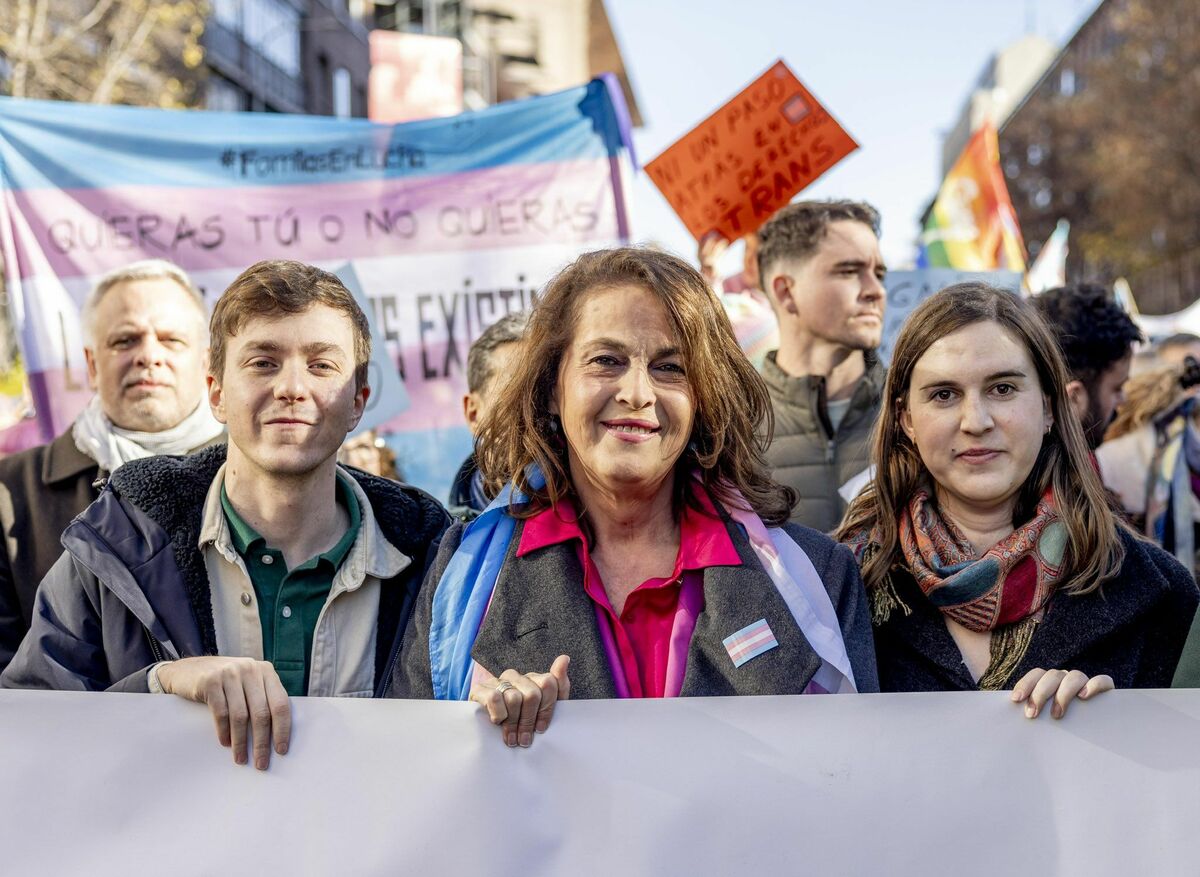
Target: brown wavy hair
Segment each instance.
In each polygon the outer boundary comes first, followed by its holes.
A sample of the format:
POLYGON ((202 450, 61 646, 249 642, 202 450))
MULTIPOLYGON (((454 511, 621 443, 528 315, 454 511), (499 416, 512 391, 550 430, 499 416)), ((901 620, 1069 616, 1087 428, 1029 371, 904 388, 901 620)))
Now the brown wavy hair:
POLYGON ((1089 593, 1116 575, 1125 556, 1118 528, 1123 526, 1113 514, 1088 449, 1081 426, 1068 401, 1065 388, 1069 378, 1059 346, 1048 327, 1027 302, 1006 291, 980 282, 953 284, 921 303, 906 320, 897 338, 887 376, 881 412, 872 437, 872 461, 875 467, 875 482, 852 502, 834 538, 851 542, 867 531, 878 548, 864 554, 862 572, 867 587, 880 586, 893 566, 904 564, 898 533, 898 519, 920 485, 931 479, 914 445, 900 426, 900 415, 906 405, 914 366, 934 342, 963 328, 982 322, 994 322, 1024 346, 1034 364, 1043 393, 1048 398, 1054 425, 1045 439, 1032 469, 1018 495, 1014 516, 1014 526, 1032 518, 1041 495, 1049 488, 1069 539, 1061 588, 1072 594, 1089 593))
POLYGON ((770 526, 785 523, 796 500, 795 491, 771 480, 764 456, 774 426, 768 387, 741 350, 731 324, 718 299, 698 271, 676 256, 649 248, 627 247, 584 253, 549 282, 532 312, 518 364, 480 425, 476 438, 476 461, 493 496, 509 481, 531 501, 511 509, 515 517, 528 517, 566 498, 578 498, 570 479, 566 447, 551 406, 564 353, 573 340, 581 302, 593 291, 631 284, 647 290, 659 299, 679 340, 681 355, 693 398, 695 418, 690 444, 675 464, 675 510, 695 502, 686 482, 695 468, 710 495, 726 506, 734 504, 733 488, 741 492, 752 509, 770 526), (545 488, 534 490, 527 473, 534 463, 545 473, 545 488))

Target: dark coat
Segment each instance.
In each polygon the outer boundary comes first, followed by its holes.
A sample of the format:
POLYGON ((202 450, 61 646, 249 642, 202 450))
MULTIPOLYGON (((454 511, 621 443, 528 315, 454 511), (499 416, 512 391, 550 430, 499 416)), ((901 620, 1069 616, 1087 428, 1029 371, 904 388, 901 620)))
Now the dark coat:
POLYGON ((762 374, 770 394, 775 421, 773 437, 766 455, 773 479, 796 490, 800 498, 791 515, 792 522, 827 532, 834 530, 841 521, 846 505, 838 493, 839 488, 870 465, 870 437, 880 405, 887 370, 872 356, 868 356, 867 370, 853 392, 849 407, 835 431, 832 427, 827 406, 825 379, 820 376, 791 376, 780 370, 772 351, 763 363, 762 374))
MULTIPOLYGON (((147 668, 158 660, 217 654, 211 597, 203 555, 198 547, 205 496, 225 456, 224 444, 187 457, 160 456, 125 463, 112 476, 100 496, 63 534, 64 552, 37 593, 32 628, 0 681, 0 687, 147 691, 147 668)), ((382 694, 425 572, 450 521, 442 506, 421 490, 349 469, 365 493, 385 538, 413 561, 395 577, 381 583, 376 657, 376 696, 382 694)))
MULTIPOLYGON (((560 653, 570 655, 571 698, 615 698, 616 692, 591 601, 582 586, 583 574, 573 541, 550 545, 521 557, 515 556, 525 522, 518 521, 493 597, 471 653, 476 662, 496 675, 511 667, 521 672, 545 672, 560 653)), ((743 566, 708 568, 703 571, 704 609, 698 618, 689 649, 682 696, 802 694, 821 662, 801 633, 781 595, 756 558, 740 525, 725 521, 743 566), (780 645, 735 668, 721 640, 765 617, 780 645)), ((866 600, 857 566, 847 548, 810 529, 788 524, 787 532, 808 555, 827 589, 836 612, 859 692, 878 690, 866 600)), ((396 697, 429 698, 433 697, 428 640, 434 592, 464 532, 461 522, 448 530, 419 600, 389 695, 396 697)))
MULTIPOLYGON (((1127 555, 1118 577, 1089 594, 1076 596, 1063 593, 1053 595, 1024 656, 1004 686, 1009 688, 1033 668, 1078 669, 1090 676, 1104 673, 1112 677, 1117 688, 1168 688, 1200 598, 1200 594, 1190 572, 1162 549, 1121 531, 1127 555)), ((896 607, 874 633, 882 692, 956 691, 977 689, 940 611, 922 593, 910 573, 897 567, 890 573, 896 595, 911 612, 896 607)))
POLYGON ((479 516, 487 507, 487 503, 473 491, 473 484, 478 472, 475 456, 473 452, 463 462, 456 474, 450 490, 448 510, 453 517, 464 522, 469 522, 479 516))
POLYGON ((79 451, 69 430, 50 443, 15 454, 0 461, 0 525, 3 531, 3 549, 0 553, 0 673, 8 665, 30 626, 37 586, 62 553, 61 536, 67 525, 100 495, 94 483, 101 474, 97 462, 79 451))

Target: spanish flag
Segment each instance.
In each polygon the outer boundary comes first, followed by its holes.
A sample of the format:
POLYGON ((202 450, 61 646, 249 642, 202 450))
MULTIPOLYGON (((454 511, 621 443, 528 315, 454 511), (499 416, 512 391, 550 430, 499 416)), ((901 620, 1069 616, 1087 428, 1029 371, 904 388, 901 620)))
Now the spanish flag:
POLYGON ((958 160, 944 179, 923 231, 924 263, 931 267, 948 267, 966 271, 1005 270, 1025 272, 1025 251, 1019 227, 1000 166, 998 138, 995 127, 989 122, 975 132, 958 160))

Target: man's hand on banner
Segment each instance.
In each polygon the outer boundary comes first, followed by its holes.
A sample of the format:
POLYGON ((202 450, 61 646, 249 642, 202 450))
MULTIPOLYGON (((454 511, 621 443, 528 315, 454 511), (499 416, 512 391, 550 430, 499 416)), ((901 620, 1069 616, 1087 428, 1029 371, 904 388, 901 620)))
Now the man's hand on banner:
POLYGON ((491 723, 499 725, 506 745, 526 747, 531 746, 534 732, 544 733, 550 723, 557 701, 569 699, 570 687, 568 672, 570 657, 561 654, 553 663, 548 673, 531 673, 521 674, 512 669, 505 670, 498 678, 485 673, 471 688, 469 698, 486 708, 491 723))
POLYGON ((1011 697, 1014 703, 1026 702, 1025 715, 1029 718, 1036 718, 1045 704, 1053 697, 1052 716, 1057 719, 1064 716, 1070 702, 1077 697, 1086 700, 1105 691, 1113 690, 1115 686, 1111 677, 1107 675, 1088 676, 1079 670, 1045 670, 1037 667, 1024 675, 1014 688, 1011 697))
POLYGON ((241 657, 206 656, 187 658, 162 664, 158 671, 159 683, 165 692, 208 705, 212 714, 220 744, 232 748, 235 764, 247 763, 247 730, 252 732, 254 743, 254 764, 257 769, 265 770, 269 763, 272 740, 276 754, 285 755, 290 741, 291 719, 289 698, 272 663, 241 657))

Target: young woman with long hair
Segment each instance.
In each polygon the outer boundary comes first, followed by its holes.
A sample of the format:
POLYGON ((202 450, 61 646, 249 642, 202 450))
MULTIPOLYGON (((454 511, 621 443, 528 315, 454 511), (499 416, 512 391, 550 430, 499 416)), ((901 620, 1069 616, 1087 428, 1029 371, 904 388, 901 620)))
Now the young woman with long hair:
POLYGON ((874 483, 851 504, 837 535, 858 557, 871 605, 882 691, 1009 689, 1034 717, 1052 700, 1052 714, 1060 717, 1074 697, 1089 697, 1110 687, 1168 686, 1200 596, 1189 572, 1159 548, 1138 537, 1114 516, 1066 394, 1067 371, 1052 333, 1027 303, 1009 293, 976 282, 949 287, 919 305, 903 326, 895 345, 873 443, 874 483))

